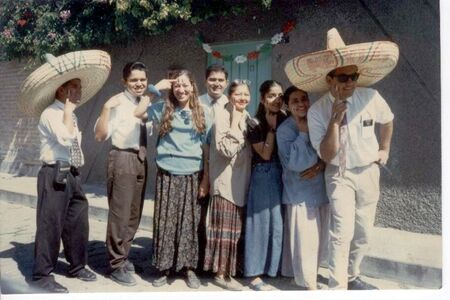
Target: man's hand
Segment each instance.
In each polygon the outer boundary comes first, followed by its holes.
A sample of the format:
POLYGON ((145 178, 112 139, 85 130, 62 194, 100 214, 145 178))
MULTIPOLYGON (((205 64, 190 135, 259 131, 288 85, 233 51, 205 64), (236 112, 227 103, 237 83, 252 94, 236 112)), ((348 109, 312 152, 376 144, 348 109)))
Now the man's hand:
POLYGON ((331 122, 335 123, 340 125, 341 124, 347 110, 347 106, 346 101, 341 99, 341 90, 337 85, 336 87, 336 94, 337 96, 334 101, 332 107, 332 113, 331 122))
POLYGON ((384 150, 379 150, 378 153, 379 158, 377 162, 382 165, 385 165, 387 163, 389 156, 389 155, 388 151, 384 150))
POLYGON ((78 104, 74 103, 68 99, 67 99, 65 103, 65 108, 64 106, 65 111, 69 112, 70 113, 71 113, 76 109, 77 105, 78 104))

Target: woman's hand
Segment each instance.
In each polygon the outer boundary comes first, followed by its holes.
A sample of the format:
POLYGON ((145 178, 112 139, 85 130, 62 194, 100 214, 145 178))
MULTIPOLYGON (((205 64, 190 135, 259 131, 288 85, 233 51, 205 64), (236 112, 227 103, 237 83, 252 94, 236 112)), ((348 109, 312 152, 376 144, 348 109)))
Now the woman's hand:
POLYGON ((316 164, 302 172, 300 174, 301 179, 307 179, 305 180, 311 179, 318 175, 319 173, 325 169, 325 164, 323 161, 319 160, 316 164))
POLYGON ((203 176, 203 177, 200 183, 198 191, 198 199, 201 199, 207 196, 209 191, 209 181, 207 177, 208 176, 203 176))
POLYGON ((265 117, 268 124, 270 128, 275 130, 276 129, 277 121, 277 114, 274 114, 266 110, 265 117))
POLYGON ((177 79, 161 79, 155 86, 155 88, 159 90, 159 91, 164 90, 170 90, 172 88, 172 84, 177 81, 175 80, 177 79))

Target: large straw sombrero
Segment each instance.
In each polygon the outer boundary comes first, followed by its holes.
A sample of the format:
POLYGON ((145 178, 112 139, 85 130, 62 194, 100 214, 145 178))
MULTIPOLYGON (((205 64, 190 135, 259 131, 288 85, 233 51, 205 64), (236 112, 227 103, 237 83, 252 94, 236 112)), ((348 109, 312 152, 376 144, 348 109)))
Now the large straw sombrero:
POLYGON ((326 75, 331 71, 339 67, 351 65, 356 65, 360 74, 358 81, 358 86, 370 86, 382 79, 393 70, 397 63, 399 55, 399 51, 398 47, 395 43, 387 41, 379 41, 357 44, 345 45, 336 28, 331 28, 327 34, 327 50, 320 51, 299 56, 289 61, 285 67, 285 72, 291 83, 299 88, 308 92, 323 92, 327 90, 326 75))
POLYGON ((47 53, 46 58, 47 62, 34 71, 25 79, 20 88, 20 94, 18 100, 19 108, 28 115, 38 117, 46 107, 54 101, 57 88, 67 81, 77 78, 81 80, 82 89, 81 94, 80 105, 84 104, 96 94, 101 88, 107 79, 111 69, 111 59, 107 52, 99 50, 86 50, 80 51, 72 52, 56 57, 47 53))

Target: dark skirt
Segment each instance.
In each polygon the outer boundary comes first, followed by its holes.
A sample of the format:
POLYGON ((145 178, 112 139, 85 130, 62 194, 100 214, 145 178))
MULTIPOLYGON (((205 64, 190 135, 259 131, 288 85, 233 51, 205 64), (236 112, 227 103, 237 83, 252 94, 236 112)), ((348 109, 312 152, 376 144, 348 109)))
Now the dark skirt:
POLYGON ((219 272, 228 275, 235 276, 236 272, 239 255, 238 250, 238 243, 241 237, 244 215, 244 208, 237 206, 223 198, 215 194, 211 199, 210 205, 207 218, 207 242, 204 266, 205 271, 211 270, 215 273, 219 272))
POLYGON ((173 175, 160 169, 159 168, 156 180, 156 190, 153 229, 153 252, 152 263, 158 270, 163 271, 168 270, 179 271, 184 268, 196 268, 198 261, 198 238, 197 229, 200 217, 200 205, 197 198, 199 181, 199 173, 195 173, 190 175, 173 175))

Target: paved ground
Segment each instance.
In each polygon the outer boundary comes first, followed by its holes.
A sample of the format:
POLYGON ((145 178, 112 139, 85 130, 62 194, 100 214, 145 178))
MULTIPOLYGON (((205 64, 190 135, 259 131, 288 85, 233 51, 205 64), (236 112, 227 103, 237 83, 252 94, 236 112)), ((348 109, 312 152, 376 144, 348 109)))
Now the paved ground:
MULTIPOLYGON (((176 278, 168 286, 157 288, 152 287, 151 282, 154 277, 154 271, 150 265, 151 241, 151 232, 142 230, 138 231, 131 253, 130 259, 136 265, 137 271, 136 277, 138 284, 133 287, 124 287, 111 281, 107 276, 107 263, 104 242, 106 223, 91 219, 90 224, 89 267, 98 275, 98 281, 93 283, 86 283, 65 276, 67 265, 61 253, 55 274, 56 280, 68 288, 71 293, 116 292, 161 292, 222 291, 220 287, 215 286, 208 277, 201 278, 202 284, 199 290, 192 290, 187 287, 182 277, 176 278)), ((3 294, 30 292, 26 283, 26 279, 30 278, 33 259, 34 236, 35 230, 35 209, 25 206, 4 201, 0 201, 0 218, 1 222, 0 247, 0 262, 3 294)), ((368 282, 376 285, 383 289, 414 289, 414 286, 404 284, 388 280, 372 278, 366 278, 368 282)), ((291 283, 289 278, 267 279, 275 290, 297 290, 291 283)), ((248 291, 245 280, 242 280, 243 290, 248 291)), ((326 276, 325 270, 321 270, 322 275, 326 276)))

